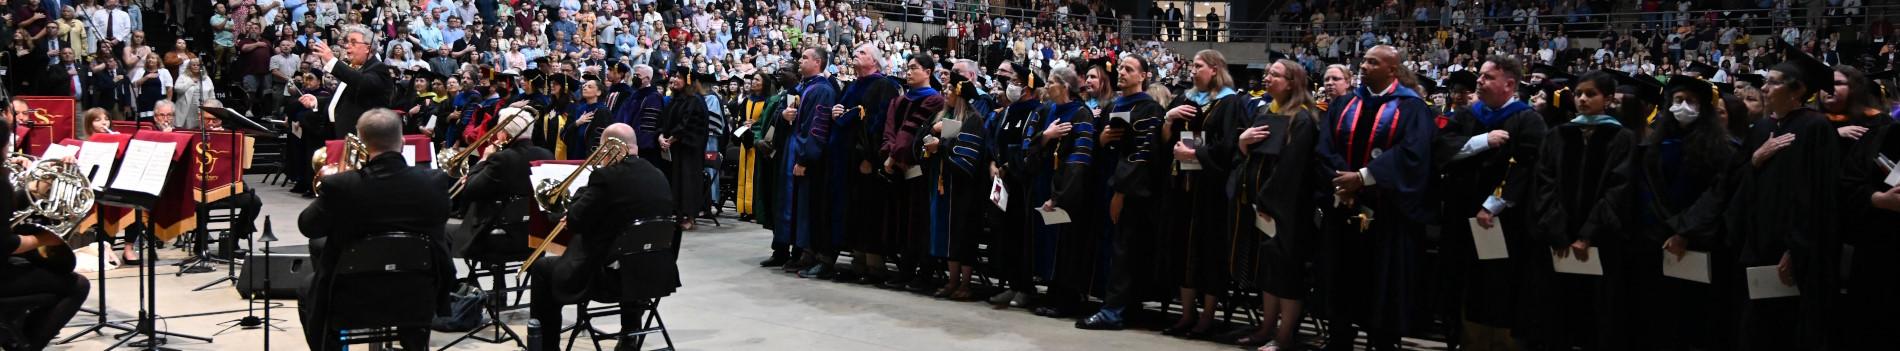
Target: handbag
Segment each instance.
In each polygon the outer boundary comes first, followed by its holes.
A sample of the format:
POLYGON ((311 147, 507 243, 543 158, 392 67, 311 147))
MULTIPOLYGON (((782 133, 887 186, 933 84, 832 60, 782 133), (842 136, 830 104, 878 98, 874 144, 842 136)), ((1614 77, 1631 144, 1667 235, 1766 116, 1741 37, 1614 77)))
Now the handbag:
POLYGON ((487 293, 477 285, 463 282, 459 284, 457 288, 448 295, 446 310, 438 310, 438 314, 431 323, 431 329, 440 332, 466 332, 484 324, 485 317, 481 312, 487 293))

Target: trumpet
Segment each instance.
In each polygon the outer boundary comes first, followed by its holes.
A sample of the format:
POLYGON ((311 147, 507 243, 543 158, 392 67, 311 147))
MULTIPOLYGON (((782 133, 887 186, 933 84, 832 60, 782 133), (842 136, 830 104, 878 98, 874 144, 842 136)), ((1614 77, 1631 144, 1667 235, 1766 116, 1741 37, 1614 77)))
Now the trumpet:
MULTIPOLYGON (((556 182, 552 179, 545 179, 535 186, 534 199, 549 214, 558 216, 565 215, 572 200, 572 194, 567 190, 581 174, 609 165, 626 157, 628 146, 622 141, 615 138, 603 138, 601 146, 596 150, 578 167, 560 182, 556 182)), ((561 220, 540 243, 523 264, 521 270, 525 271, 534 264, 553 243, 555 239, 565 230, 566 222, 561 220)))
POLYGON ((327 146, 321 147, 315 150, 312 156, 312 169, 317 170, 317 175, 313 178, 312 190, 320 189, 324 176, 360 169, 369 157, 367 149, 360 137, 353 133, 345 136, 343 143, 344 150, 341 151, 342 160, 334 165, 328 164, 327 146))
MULTIPOLYGON (((435 159, 440 161, 438 168, 442 170, 452 177, 459 178, 468 174, 473 165, 467 159, 476 151, 482 149, 492 142, 494 134, 517 118, 524 114, 531 118, 538 112, 530 107, 512 108, 503 108, 500 113, 506 116, 467 147, 459 148, 447 148, 438 153, 435 159)), ((459 193, 461 186, 457 185, 451 193, 459 193)))

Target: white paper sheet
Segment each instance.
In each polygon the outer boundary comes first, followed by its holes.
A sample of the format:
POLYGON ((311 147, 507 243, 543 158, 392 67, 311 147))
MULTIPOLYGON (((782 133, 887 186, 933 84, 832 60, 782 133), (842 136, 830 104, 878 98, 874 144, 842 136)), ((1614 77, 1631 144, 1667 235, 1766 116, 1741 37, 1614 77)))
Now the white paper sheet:
POLYGON ((1749 296, 1751 300, 1797 296, 1801 293, 1796 286, 1782 284, 1779 279, 1776 266, 1771 266, 1746 267, 1746 277, 1749 296))
MULTIPOLYGON (((543 164, 543 165, 532 167, 529 181, 531 187, 536 187, 544 180, 550 180, 554 182, 559 182, 563 180, 575 171, 580 165, 564 164, 543 164)), ((577 176, 573 183, 569 184, 567 190, 570 197, 576 195, 579 189, 585 186, 588 182, 591 175, 591 170, 587 170, 577 176)))
POLYGON ((1470 218, 1469 223, 1473 238, 1477 255, 1480 260, 1492 260, 1509 258, 1508 246, 1501 230, 1501 225, 1493 225, 1489 230, 1479 225, 1476 218, 1470 218))
MULTIPOLYGON (((1200 132, 1188 132, 1181 135, 1180 140, 1184 143, 1188 144, 1190 148, 1200 149, 1200 132)), ((1184 160, 1179 162, 1179 169, 1184 171, 1193 170, 1199 170, 1203 169, 1198 160, 1184 160)), ((1169 150, 1172 150, 1172 146, 1170 146, 1169 150)))
POLYGON ((1109 114, 1111 120, 1119 120, 1125 123, 1132 123, 1131 118, 1131 112, 1113 112, 1109 114))
POLYGON ((95 168, 99 171, 91 174, 89 181, 94 190, 103 190, 110 178, 112 165, 118 155, 118 144, 106 142, 96 142, 86 141, 76 151, 75 162, 82 174, 92 172, 95 168))
MULTIPOLYGON (((1597 247, 1590 247, 1588 250, 1589 261, 1581 261, 1577 255, 1572 254, 1562 258, 1555 257, 1553 252, 1552 260, 1555 272, 1563 273, 1603 276, 1602 257, 1597 247)), ((1552 250, 1570 250, 1566 247, 1564 248, 1557 248, 1552 250)))
POLYGON ((1066 211, 1060 208, 1054 208, 1053 210, 1047 211, 1037 210, 1041 215, 1044 225, 1056 225, 1069 223, 1071 220, 1066 211))
POLYGON ((750 130, 751 126, 749 125, 745 125, 733 131, 732 134, 735 138, 742 138, 750 130))
POLYGON ((1270 238, 1277 238, 1277 226, 1273 221, 1273 220, 1261 213, 1256 206, 1254 224, 1256 228, 1270 238))
POLYGON ((172 154, 176 151, 175 143, 150 141, 134 139, 130 141, 118 172, 113 178, 110 188, 136 192, 157 196, 161 193, 170 167, 172 154))
POLYGON ((61 144, 52 144, 47 147, 39 157, 42 159, 58 159, 68 157, 76 157, 80 148, 76 146, 72 146, 61 144))
POLYGON ((1687 251, 1680 259, 1674 254, 1665 251, 1662 252, 1663 272, 1665 276, 1708 284, 1710 280, 1711 273, 1709 265, 1710 261, 1709 252, 1693 251, 1687 251))
POLYGON ((912 179, 917 178, 923 176, 923 171, 921 166, 915 166, 915 165, 907 168, 904 174, 904 179, 912 179))
POLYGON ((407 144, 403 146, 402 155, 404 159, 408 166, 414 166, 416 163, 416 152, 417 150, 415 145, 407 145, 407 144))
POLYGON ((1895 167, 1897 168, 1892 169, 1884 180, 1885 184, 1892 186, 1900 186, 1900 167, 1895 167))
POLYGON ((962 122, 955 120, 947 119, 942 121, 941 120, 942 125, 939 136, 940 137, 946 140, 954 140, 959 134, 962 127, 962 122))
POLYGON ((1009 195, 1002 182, 1001 178, 993 178, 992 187, 989 198, 992 203, 999 208, 999 210, 1007 211, 1008 196, 1009 195))

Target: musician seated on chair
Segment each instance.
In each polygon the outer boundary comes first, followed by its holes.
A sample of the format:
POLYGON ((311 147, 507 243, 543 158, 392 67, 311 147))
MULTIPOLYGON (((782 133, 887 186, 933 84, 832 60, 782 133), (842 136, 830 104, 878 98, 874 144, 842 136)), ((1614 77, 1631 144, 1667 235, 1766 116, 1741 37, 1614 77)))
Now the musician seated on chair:
MULTIPOLYGON (((633 128, 619 123, 606 127, 602 139, 614 138, 626 143, 628 156, 608 162, 591 173, 587 184, 575 193, 562 221, 566 223, 565 235, 574 235, 563 255, 542 258, 528 270, 532 281, 530 315, 541 324, 539 341, 543 350, 558 350, 562 306, 581 302, 593 296, 614 296, 621 302, 621 326, 638 326, 646 309, 641 300, 670 295, 680 284, 674 253, 662 252, 636 255, 620 262, 620 269, 632 269, 626 274, 609 270, 609 254, 617 238, 638 219, 671 216, 675 205, 666 177, 658 168, 639 157, 633 128)), ((632 348, 631 343, 622 342, 620 349, 632 348)))
POLYGON ((454 251, 466 258, 479 258, 504 252, 519 251, 518 255, 526 255, 527 216, 532 205, 533 187, 529 180, 531 162, 554 159, 551 152, 533 144, 529 131, 534 119, 533 112, 522 112, 520 116, 510 119, 506 115, 498 116, 497 123, 507 123, 493 128, 499 128, 486 143, 481 143, 480 160, 458 181, 461 186, 459 192, 451 195, 457 204, 466 204, 470 212, 464 216, 466 222, 451 232, 454 251), (497 228, 503 229, 509 239, 488 237, 481 235, 497 228))
MULTIPOLYGON (((0 304, 0 324, 0 330, 11 330, 15 333, 0 333, 0 349, 17 349, 36 350, 44 348, 76 314, 90 291, 89 282, 82 276, 72 271, 72 267, 53 267, 27 259, 39 248, 56 241, 57 236, 19 232, 6 228, 8 233, 0 234, 0 251, 7 254, 4 261, 0 261, 0 300, 9 304, 0 304), (21 325, 9 325, 17 320, 21 325)), ((25 189, 15 189, 12 183, 0 187, 0 198, 10 201, 0 201, 0 213, 11 214, 16 209, 26 206, 25 189)), ((0 167, 0 179, 7 179, 8 171, 0 167)), ((8 128, 11 124, 0 125, 8 128)))
MULTIPOLYGON (((213 202, 199 205, 215 209, 234 208, 238 209, 238 216, 235 222, 231 224, 231 234, 220 237, 220 244, 217 256, 227 258, 231 257, 239 239, 248 237, 256 231, 255 224, 262 206, 261 200, 254 191, 249 191, 249 187, 245 186, 246 191, 228 196, 213 202)), ((228 131, 222 126, 223 121, 212 113, 210 109, 200 109, 200 118, 205 129, 212 131, 228 131)), ((203 107, 223 107, 219 100, 213 99, 204 102, 203 107)), ((236 180, 240 183, 244 181, 241 176, 236 180)))
MULTIPOLYGON (((382 233, 401 232, 421 234, 438 243, 438 253, 434 266, 441 270, 438 274, 438 301, 444 301, 452 284, 454 271, 448 260, 442 225, 448 218, 449 201, 446 195, 449 185, 438 170, 409 166, 402 155, 401 119, 390 109, 375 109, 365 113, 356 123, 355 128, 370 156, 361 168, 325 176, 316 199, 302 213, 298 221, 301 232, 311 239, 316 260, 313 281, 303 287, 299 309, 310 349, 336 349, 321 347, 320 343, 337 341, 336 331, 310 327, 324 324, 328 321, 324 308, 329 298, 326 291, 339 253, 365 237, 382 233)), ((426 346, 429 331, 425 328, 400 330, 403 349, 420 350, 426 346)))

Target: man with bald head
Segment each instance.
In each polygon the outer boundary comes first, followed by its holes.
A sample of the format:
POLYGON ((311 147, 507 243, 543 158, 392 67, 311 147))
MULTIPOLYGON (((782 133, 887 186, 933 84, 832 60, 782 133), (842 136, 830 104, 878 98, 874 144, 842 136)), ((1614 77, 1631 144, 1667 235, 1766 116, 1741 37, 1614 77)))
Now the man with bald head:
MULTIPOLYGON (((323 176, 322 185, 316 189, 318 196, 301 214, 298 221, 300 231, 311 240, 317 259, 314 281, 302 288, 299 310, 305 326, 327 325, 329 290, 315 287, 329 287, 337 256, 368 236, 397 232, 410 233, 423 236, 437 243, 434 267, 438 267, 435 295, 438 301, 445 298, 454 278, 454 269, 449 260, 443 231, 450 209, 447 177, 439 170, 409 165, 402 154, 402 120, 393 110, 379 108, 371 110, 354 119, 354 129, 363 142, 369 156, 360 169, 323 176)), ((306 327, 305 334, 310 350, 338 349, 338 330, 306 327)), ((403 349, 421 349, 427 346, 429 331, 425 328, 404 328, 399 330, 403 349)))
POLYGON ((897 81, 883 74, 880 60, 885 54, 873 44, 858 45, 853 51, 849 65, 857 78, 845 87, 831 113, 836 130, 826 151, 833 173, 841 175, 829 178, 835 189, 850 189, 846 192, 833 192, 832 230, 844 232, 846 247, 854 251, 853 260, 854 270, 841 271, 835 278, 842 282, 881 283, 887 274, 883 262, 884 254, 893 252, 884 236, 892 230, 886 226, 887 197, 896 190, 891 179, 901 179, 901 175, 882 174, 879 169, 887 156, 880 151, 884 139, 883 132, 887 117, 886 108, 898 93, 900 87, 897 81))
POLYGON ((1327 349, 1350 349, 1360 327, 1367 330, 1372 350, 1397 349, 1399 337, 1410 331, 1416 295, 1415 262, 1422 253, 1423 225, 1436 215, 1436 205, 1427 201, 1426 188, 1433 169, 1431 148, 1437 129, 1435 117, 1418 93, 1401 85, 1400 50, 1383 44, 1366 51, 1362 65, 1362 86, 1331 104, 1322 121, 1318 152, 1322 157, 1321 168, 1332 180, 1335 204, 1327 207, 1322 225, 1332 245, 1321 274, 1331 276, 1326 287, 1336 302, 1331 322, 1336 329, 1327 349))
MULTIPOLYGON (((588 184, 574 193, 565 219, 567 235, 574 235, 564 255, 544 257, 529 270, 533 285, 530 316, 541 323, 539 345, 529 345, 531 349, 554 350, 560 347, 561 306, 582 302, 594 294, 593 289, 607 289, 606 294, 624 299, 649 299, 670 295, 681 284, 675 263, 680 231, 673 230, 674 250, 634 255, 621 260, 619 268, 610 270, 609 252, 621 234, 638 220, 671 219, 675 209, 670 184, 659 168, 638 156, 635 128, 623 123, 616 123, 604 128, 601 141, 617 140, 628 144, 627 156, 609 160, 588 175, 588 184), (596 280, 619 283, 595 285, 596 280), (611 274, 620 279, 602 278, 611 274)), ((621 325, 638 325, 647 306, 642 302, 622 300, 621 325)), ((623 339, 624 348, 630 348, 633 343, 623 339)))

